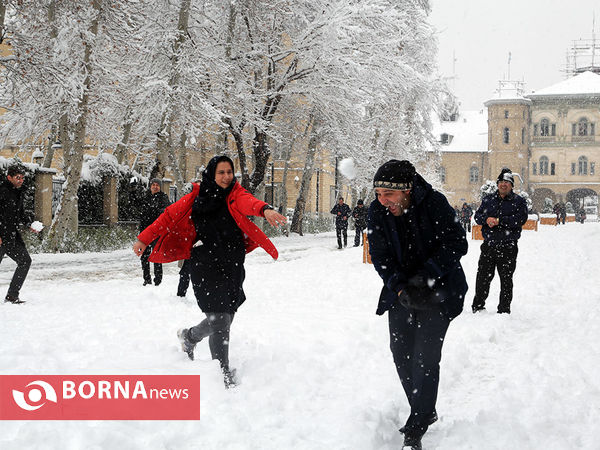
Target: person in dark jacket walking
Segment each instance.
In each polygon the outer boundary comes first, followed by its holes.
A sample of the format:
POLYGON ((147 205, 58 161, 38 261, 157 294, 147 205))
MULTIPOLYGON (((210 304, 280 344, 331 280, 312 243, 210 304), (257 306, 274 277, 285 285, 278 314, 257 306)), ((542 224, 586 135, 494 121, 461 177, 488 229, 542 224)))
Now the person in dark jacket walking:
POLYGON ((244 262, 246 254, 259 246, 265 249, 275 260, 278 256, 276 248, 266 236, 247 216, 251 215, 263 217, 273 226, 286 224, 287 219, 266 203, 257 199, 239 185, 235 178, 233 161, 226 156, 214 156, 203 171, 201 185, 194 185, 192 192, 169 207, 154 223, 138 236, 138 240, 132 248, 138 256, 146 247, 147 243, 159 238, 150 259, 162 261, 186 260, 191 278, 193 290, 200 308, 207 318, 195 326, 181 329, 176 333, 184 351, 192 361, 196 345, 207 337, 212 358, 219 361, 227 389, 236 385, 235 370, 229 367, 229 340, 231 323, 238 309, 246 299, 243 287, 245 276, 244 262))
POLYGON ((352 216, 355 222, 355 227, 356 233, 354 241, 354 246, 356 247, 364 244, 363 239, 363 232, 366 228, 367 224, 367 219, 368 209, 364 206, 364 202, 361 198, 357 201, 357 205, 352 212, 352 216))
POLYGON ((459 215, 460 221, 463 227, 466 232, 471 232, 471 218, 473 214, 473 211, 471 207, 465 202, 463 204, 459 215))
POLYGON ((464 231, 456 218, 455 212, 445 197, 422 178, 409 161, 390 160, 379 168, 373 180, 377 199, 370 204, 368 216, 368 237, 370 254, 374 266, 384 283, 376 313, 382 316, 387 310, 390 335, 390 347, 398 374, 410 406, 410 414, 406 423, 400 430, 404 435, 404 446, 421 449, 421 439, 430 425, 437 420, 436 404, 439 381, 439 366, 444 338, 451 320, 461 313, 468 285, 459 259, 467 253, 467 242, 464 231))
MULTIPOLYGON (((170 204, 167 194, 161 191, 162 181, 156 177, 150 180, 148 193, 143 200, 140 212, 140 220, 139 231, 141 232, 154 222, 170 204)), ((143 272, 144 286, 152 283, 152 279, 151 275, 149 257, 153 248, 152 242, 145 250, 141 257, 141 263, 143 272)), ((163 272, 161 263, 154 263, 154 283, 157 287, 162 281, 163 272)))
MULTIPOLYGON (((16 163, 8 167, 6 179, 0 186, 0 262, 6 254, 18 264, 14 273, 5 298, 5 302, 16 304, 26 303, 18 297, 29 270, 31 263, 31 259, 18 228, 22 225, 30 227, 33 219, 26 214, 24 208, 24 202, 22 186, 25 178, 25 169, 16 163)), ((34 229, 30 228, 33 232, 38 233, 34 229)))
POLYGON ((343 247, 347 247, 347 236, 348 220, 351 214, 351 210, 349 206, 344 203, 343 197, 339 197, 338 202, 331 210, 331 214, 336 215, 335 223, 336 227, 336 233, 338 245, 338 249, 342 249, 342 234, 343 236, 343 247))
POLYGON ((486 196, 475 214, 476 223, 482 226, 482 232, 484 241, 481 245, 481 252, 478 264, 475 295, 472 305, 473 313, 483 310, 489 293, 490 284, 497 268, 500 278, 501 289, 497 312, 510 314, 513 294, 513 282, 512 278, 515 270, 518 251, 517 242, 521 235, 521 229, 527 220, 528 214, 526 200, 513 192, 514 178, 510 169, 506 168, 501 171, 497 181, 498 189, 496 193, 486 196))

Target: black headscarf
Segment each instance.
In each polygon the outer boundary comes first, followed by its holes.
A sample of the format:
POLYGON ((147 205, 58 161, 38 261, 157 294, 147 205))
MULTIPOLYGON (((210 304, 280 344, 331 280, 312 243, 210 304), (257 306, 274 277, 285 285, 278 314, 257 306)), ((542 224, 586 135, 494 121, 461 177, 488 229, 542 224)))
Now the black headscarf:
POLYGON ((233 170, 234 166, 233 161, 225 155, 212 157, 203 173, 198 196, 196 198, 193 207, 194 212, 205 214, 209 214, 216 211, 223 206, 236 181, 235 176, 228 188, 223 188, 218 185, 215 180, 216 170, 218 163, 223 162, 228 162, 233 170))

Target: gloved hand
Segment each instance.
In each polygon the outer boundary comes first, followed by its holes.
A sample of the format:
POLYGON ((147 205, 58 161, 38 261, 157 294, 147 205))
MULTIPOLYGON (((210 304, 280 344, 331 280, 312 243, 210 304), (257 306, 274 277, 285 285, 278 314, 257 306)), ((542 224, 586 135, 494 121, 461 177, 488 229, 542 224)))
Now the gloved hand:
POLYGON ((436 292, 433 288, 433 280, 430 280, 426 271, 421 271, 409 278, 407 285, 399 295, 399 300, 402 305, 410 309, 423 310, 433 309, 442 300, 436 294, 436 292))
POLYGON ((435 282, 431 279, 426 271, 423 270, 418 272, 414 275, 408 279, 408 285, 417 288, 432 288, 435 282))

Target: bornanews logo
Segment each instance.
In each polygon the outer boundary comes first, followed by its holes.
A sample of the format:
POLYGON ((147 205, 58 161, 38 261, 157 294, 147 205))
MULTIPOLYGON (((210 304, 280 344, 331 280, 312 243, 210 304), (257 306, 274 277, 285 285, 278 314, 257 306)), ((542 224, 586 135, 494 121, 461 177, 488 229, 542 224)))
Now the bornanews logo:
POLYGON ((0 375, 0 420, 200 420, 200 377, 191 375, 114 375, 106 376, 64 375, 0 375))

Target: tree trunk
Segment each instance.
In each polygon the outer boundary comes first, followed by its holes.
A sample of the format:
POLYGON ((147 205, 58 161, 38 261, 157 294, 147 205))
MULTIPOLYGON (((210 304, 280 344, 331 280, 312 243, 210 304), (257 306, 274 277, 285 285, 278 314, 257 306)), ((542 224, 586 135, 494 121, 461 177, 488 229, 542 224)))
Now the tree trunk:
POLYGON ((314 162, 318 140, 316 120, 311 116, 308 124, 312 123, 311 136, 309 140, 305 163, 300 187, 294 211, 290 228, 290 231, 298 234, 301 236, 303 235, 302 228, 302 223, 304 215, 306 203, 306 198, 310 187, 310 183, 314 170, 314 162))
MULTIPOLYGON (((73 144, 71 148, 68 167, 66 171, 66 180, 63 190, 60 205, 49 231, 47 238, 48 247, 51 251, 58 252, 63 248, 70 237, 76 235, 78 231, 78 191, 82 169, 88 112, 89 94, 91 83, 92 66, 91 59, 93 42, 85 41, 84 46, 84 63, 86 70, 86 77, 83 83, 84 90, 78 105, 79 115, 75 127, 73 144)), ((89 32, 96 37, 98 30, 98 17, 101 7, 101 0, 93 0, 92 4, 96 12, 96 16, 92 21, 89 32)))
POLYGON ((123 164, 124 161, 127 162, 128 152, 128 145, 131 133, 133 123, 131 121, 129 117, 129 111, 128 111, 124 122, 123 129, 123 136, 121 142, 117 146, 115 150, 114 154, 119 164, 123 164))

